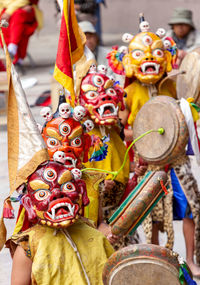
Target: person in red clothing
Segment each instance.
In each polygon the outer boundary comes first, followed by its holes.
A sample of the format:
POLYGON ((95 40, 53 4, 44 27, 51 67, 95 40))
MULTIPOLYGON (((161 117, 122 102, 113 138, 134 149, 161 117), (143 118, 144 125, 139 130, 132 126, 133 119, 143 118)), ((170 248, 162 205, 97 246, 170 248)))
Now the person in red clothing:
POLYGON ((41 13, 37 7, 38 0, 5 0, 1 7, 3 9, 1 10, 0 19, 4 19, 8 21, 10 27, 6 28, 2 28, 6 44, 7 44, 9 53, 13 58, 13 63, 16 64, 16 63, 21 64, 27 53, 28 42, 30 37, 35 31, 38 26, 38 22, 40 22, 41 17, 41 13))

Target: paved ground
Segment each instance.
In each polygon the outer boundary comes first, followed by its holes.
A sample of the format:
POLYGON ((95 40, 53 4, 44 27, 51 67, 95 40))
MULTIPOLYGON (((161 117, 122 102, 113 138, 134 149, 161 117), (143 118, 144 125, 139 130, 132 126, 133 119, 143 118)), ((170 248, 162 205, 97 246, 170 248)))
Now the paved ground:
MULTIPOLYGON (((54 7, 51 0, 41 0, 41 7, 46 11, 45 15, 46 25, 44 30, 38 35, 32 37, 29 48, 30 53, 37 65, 33 68, 31 67, 29 61, 26 59, 26 76, 21 78, 28 78, 33 77, 37 79, 37 84, 33 87, 25 90, 26 92, 29 104, 32 105, 38 97, 43 91, 50 90, 50 87, 52 76, 50 72, 53 69, 56 55, 58 35, 58 31, 55 18, 54 17, 54 7)), ((1 211, 3 199, 6 197, 9 191, 7 161, 7 142, 5 124, 0 124, 0 163, 1 167, 0 178, 0 211, 1 211)), ((116 16, 113 12, 113 25, 110 24, 111 18, 110 10, 103 10, 104 13, 103 18, 104 22, 103 26, 104 30, 104 33, 106 28, 108 32, 103 35, 104 42, 108 44, 113 43, 120 40, 119 33, 126 31, 126 22, 122 22, 120 26, 116 27, 116 16)), ((0 285, 6 285, 10 284, 11 260, 7 249, 3 249, 0 255, 0 285)), ((185 257, 185 250, 183 237, 181 228, 182 226, 181 222, 174 223, 175 235, 175 243, 174 250, 184 257, 185 257)), ((108 7, 111 5, 114 12, 118 10, 125 1, 112 0, 108 0, 108 7)), ((200 186, 199 168, 192 159, 193 170, 200 186)), ((40 108, 36 107, 31 109, 37 122, 41 122, 39 114, 40 108)), ((7 221, 8 237, 11 233, 14 226, 14 221, 7 221)), ((188 5, 189 2, 194 8, 196 7, 194 1, 179 1, 173 1, 180 4, 188 5)), ((130 1, 126 0, 126 3, 131 3, 133 12, 136 1, 130 1)), ((148 1, 137 1, 137 5, 143 5, 148 1)), ((161 236, 161 244, 164 244, 165 240, 165 236, 161 236)), ((4 117, 0 117, 0 122, 6 119, 4 117)), ((141 239, 144 240, 141 229, 141 239)), ((158 4, 158 0, 151 3, 158 4)), ((163 6, 165 1, 161 0, 163 6)), ((126 8, 126 13, 130 13, 126 8)), ((154 14, 152 10, 150 15, 154 14)), ((134 17, 132 21, 136 21, 134 17)), ((166 2, 171 4, 171 1, 166 2)))

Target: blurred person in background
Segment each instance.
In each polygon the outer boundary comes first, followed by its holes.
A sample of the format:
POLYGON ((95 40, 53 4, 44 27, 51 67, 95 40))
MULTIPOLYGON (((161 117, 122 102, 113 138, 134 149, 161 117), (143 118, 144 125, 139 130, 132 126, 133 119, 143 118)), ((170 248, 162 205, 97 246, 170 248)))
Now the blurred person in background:
POLYGON ((91 50, 94 55, 97 62, 97 64, 102 64, 107 66, 108 68, 108 63, 106 57, 107 55, 110 50, 109 48, 106 48, 100 45, 99 44, 99 37, 94 26, 91 22, 87 21, 82 21, 78 23, 80 24, 79 25, 86 36, 86 43, 87 47, 91 50))
POLYGON ((89 21, 94 25, 96 25, 97 19, 96 13, 98 5, 97 6, 96 0, 74 0, 74 7, 75 9, 78 22, 85 21, 89 21))
POLYGON ((9 24, 9 28, 2 28, 6 44, 7 44, 9 53, 13 59, 13 63, 18 65, 22 64, 24 58, 26 57, 27 53, 28 42, 31 35, 35 32, 36 28, 41 29, 42 25, 42 13, 39 9, 37 5, 38 5, 39 0, 0 0, 0 20, 5 19, 9 24))
POLYGON ((180 8, 176 8, 173 12, 172 16, 168 24, 172 27, 171 28, 167 33, 167 36, 172 37, 176 43, 178 50, 178 56, 177 63, 179 66, 181 62, 185 55, 189 52, 198 47, 200 47, 200 33, 197 31, 193 22, 192 15, 192 11, 187 9, 180 8))

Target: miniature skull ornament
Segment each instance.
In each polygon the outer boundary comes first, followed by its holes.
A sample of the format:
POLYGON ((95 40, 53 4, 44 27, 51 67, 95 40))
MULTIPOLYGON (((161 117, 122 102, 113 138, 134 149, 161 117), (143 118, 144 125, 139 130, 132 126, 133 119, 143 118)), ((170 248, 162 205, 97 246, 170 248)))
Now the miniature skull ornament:
POLYGON ((142 21, 139 26, 142 33, 143 32, 148 32, 150 29, 149 23, 146 21, 142 21))
POLYGON ((83 125, 85 126, 86 130, 86 132, 90 132, 94 127, 94 124, 92 120, 86 120, 83 125))
POLYGON ((71 173, 74 179, 75 180, 77 180, 81 179, 82 176, 82 172, 77 168, 75 168, 71 170, 71 173))
POLYGON ((128 48, 125 46, 120 46, 118 49, 118 50, 120 53, 124 53, 124 54, 128 53, 128 48))
POLYGON ((163 40, 164 48, 166 49, 170 49, 172 45, 170 41, 171 40, 165 39, 163 40))
POLYGON ((128 43, 132 40, 134 36, 128 33, 124 33, 122 37, 122 41, 126 43, 128 43))
POLYGON ((50 121, 52 118, 53 117, 52 112, 50 107, 45 107, 41 109, 40 114, 45 120, 46 121, 50 121))
POLYGON ((88 72, 91 73, 95 73, 97 69, 97 66, 94 64, 93 63, 90 67, 88 72))
POLYGON ((104 74, 106 75, 107 71, 107 67, 104 65, 98 65, 97 69, 99 73, 104 74))
POLYGON ((76 106, 74 109, 73 116, 74 120, 79 121, 81 121, 84 117, 86 113, 86 111, 84 107, 82 106, 76 106))
POLYGON ((109 76, 110 80, 114 83, 113 84, 115 83, 115 79, 114 76, 110 75, 112 76, 109 76))
POLYGON ((160 37, 162 39, 166 34, 166 33, 165 29, 161 28, 160 28, 156 31, 156 35, 160 37))
POLYGON ((62 103, 59 107, 59 113, 62 118, 66 119, 70 117, 71 113, 71 108, 69 104, 67 103, 62 103))
POLYGON ((56 151, 53 156, 53 160, 57 162, 59 162, 63 164, 65 164, 66 156, 65 158, 65 153, 62 151, 56 151))

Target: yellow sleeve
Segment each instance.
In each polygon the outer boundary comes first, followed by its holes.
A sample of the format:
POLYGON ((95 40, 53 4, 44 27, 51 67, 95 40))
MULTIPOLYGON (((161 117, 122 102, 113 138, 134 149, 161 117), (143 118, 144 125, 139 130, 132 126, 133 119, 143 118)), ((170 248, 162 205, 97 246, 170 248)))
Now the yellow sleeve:
POLYGON ((30 4, 30 1, 28 0, 7 0, 4 6, 6 9, 6 13, 10 14, 11 15, 18 9, 25 6, 30 4))
POLYGON ((127 92, 127 97, 125 102, 128 110, 129 110, 130 114, 128 119, 128 123, 129 125, 133 125, 134 122, 137 115, 137 114, 142 107, 149 99, 148 91, 147 87, 143 86, 142 85, 140 82, 135 81, 126 88, 125 87, 126 94, 127 92))

